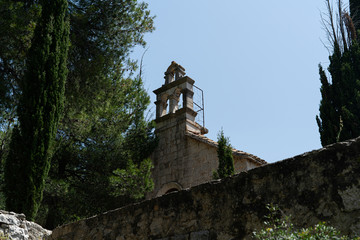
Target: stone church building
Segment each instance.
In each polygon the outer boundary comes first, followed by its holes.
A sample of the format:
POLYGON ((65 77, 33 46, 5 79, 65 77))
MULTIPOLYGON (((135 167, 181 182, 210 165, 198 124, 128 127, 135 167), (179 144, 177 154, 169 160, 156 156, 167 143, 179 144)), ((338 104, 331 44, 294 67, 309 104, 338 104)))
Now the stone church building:
MULTIPOLYGON (((202 126, 195 121, 197 113, 194 109, 194 104, 193 100, 194 92, 194 80, 185 75, 185 69, 180 65, 173 61, 165 73, 165 83, 159 88, 153 91, 156 95, 156 127, 155 132, 159 139, 158 145, 151 157, 154 165, 153 176, 155 186, 153 192, 148 194, 147 198, 153 198, 173 191, 177 191, 195 186, 213 179, 213 172, 217 170, 218 166, 217 147, 217 142, 206 137, 207 129, 202 126)), ((234 165, 236 173, 249 170, 267 163, 265 161, 253 155, 233 148, 234 165)))

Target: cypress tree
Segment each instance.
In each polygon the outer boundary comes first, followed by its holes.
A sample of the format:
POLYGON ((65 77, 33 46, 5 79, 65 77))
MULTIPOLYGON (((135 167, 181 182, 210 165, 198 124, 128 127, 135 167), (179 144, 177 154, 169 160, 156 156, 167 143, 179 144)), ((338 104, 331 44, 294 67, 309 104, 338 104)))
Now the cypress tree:
MULTIPOLYGON (((328 7, 330 19, 335 21, 329 21, 330 26, 325 26, 330 34, 329 39, 332 39, 333 54, 329 57, 330 63, 328 68, 331 78, 328 78, 323 68, 319 66, 322 99, 320 103, 320 114, 316 118, 319 129, 322 146, 360 136, 360 47, 352 18, 341 8, 342 2, 338 0, 338 11, 342 15, 335 20, 334 15, 331 11, 331 7, 328 7), (341 34, 337 35, 339 31, 341 34)), ((350 2, 352 14, 356 15, 356 7, 359 1, 350 2)))
POLYGON ((28 53, 26 65, 26 73, 20 84, 21 94, 17 110, 18 114, 18 125, 14 130, 10 145, 10 149, 5 166, 5 182, 6 206, 8 210, 25 213, 29 219, 34 219, 41 201, 45 182, 49 170, 52 145, 56 134, 58 124, 62 111, 67 70, 66 66, 69 41, 69 26, 66 15, 67 7, 67 0, 40 1, 42 8, 41 16, 36 26, 31 47, 28 53))
POLYGON ((322 145, 324 146, 331 143, 336 142, 337 137, 339 130, 339 126, 332 124, 336 122, 340 123, 340 119, 339 115, 334 106, 333 99, 334 98, 331 84, 328 81, 324 70, 320 64, 319 67, 320 80, 322 85, 320 91, 321 91, 322 99, 320 105, 320 117, 316 116, 317 123, 318 123, 321 141, 322 145))
POLYGON ((218 135, 218 147, 217 151, 219 162, 219 164, 217 172, 217 176, 218 178, 222 178, 233 175, 234 173, 234 164, 232 152, 232 148, 231 146, 228 138, 224 136, 223 130, 222 129, 218 135))
POLYGON ((349 2, 350 14, 357 29, 359 28, 360 20, 360 0, 350 0, 349 2))
POLYGON ((337 45, 330 59, 330 65, 328 69, 331 76, 331 83, 327 78, 324 70, 320 67, 321 92, 322 98, 320 105, 320 114, 317 118, 322 146, 360 136, 360 47, 356 40, 354 40, 348 49, 342 53, 337 45))

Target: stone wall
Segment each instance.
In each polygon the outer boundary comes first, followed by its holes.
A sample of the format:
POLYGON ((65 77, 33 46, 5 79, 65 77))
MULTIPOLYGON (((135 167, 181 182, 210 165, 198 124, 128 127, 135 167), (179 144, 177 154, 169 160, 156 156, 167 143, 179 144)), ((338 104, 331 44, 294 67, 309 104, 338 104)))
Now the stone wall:
MULTIPOLYGON (((158 119, 156 133, 159 138, 158 145, 151 157, 154 164, 154 168, 152 174, 154 180, 155 186, 153 191, 147 195, 147 199, 163 195, 170 189, 176 189, 178 190, 195 186, 213 179, 213 172, 217 170, 218 166, 217 147, 217 143, 201 134, 195 134, 188 130, 188 125, 197 123, 188 121, 182 110, 186 109, 179 109, 176 113, 170 114, 158 119)), ((259 158, 249 154, 234 149, 233 152, 235 172, 242 172, 260 166, 266 162, 262 160, 255 160, 259 158)))
MULTIPOLYGON (((185 167, 188 168, 188 174, 185 178, 181 179, 184 184, 185 188, 186 188, 202 184, 202 183, 210 181, 213 179, 213 172, 217 170, 219 162, 217 154, 217 144, 213 145, 199 141, 190 137, 187 137, 186 142, 186 147, 188 154, 187 159, 188 166, 185 167)), ((246 157, 235 154, 233 154, 235 172, 238 173, 246 171, 254 168, 260 166, 246 157)))
POLYGON ((69 240, 89 239, 134 240, 139 239, 176 240, 189 240, 210 239, 215 240, 248 239, 253 231, 262 227, 264 216, 267 212, 265 206, 269 203, 276 203, 287 214, 292 215, 294 223, 300 227, 312 225, 324 220, 346 234, 360 233, 360 138, 354 140, 329 146, 325 148, 251 170, 223 180, 210 182, 185 190, 111 211, 91 218, 56 228, 49 238, 53 240, 65 239, 69 240))

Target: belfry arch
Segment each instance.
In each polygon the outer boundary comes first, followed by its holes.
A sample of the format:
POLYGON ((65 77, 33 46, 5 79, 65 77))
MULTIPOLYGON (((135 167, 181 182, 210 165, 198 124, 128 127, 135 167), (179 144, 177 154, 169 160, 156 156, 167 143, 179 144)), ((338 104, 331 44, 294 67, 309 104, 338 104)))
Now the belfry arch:
POLYGON ((181 109, 179 107, 179 103, 182 94, 183 101, 181 105, 182 107, 187 109, 186 111, 195 118, 191 120, 195 122, 196 113, 193 108, 193 94, 194 96, 193 88, 194 80, 186 76, 185 75, 185 69, 180 65, 173 61, 165 73, 165 84, 160 88, 153 92, 157 95, 156 108, 156 120, 166 115, 174 113, 181 109), (169 104, 169 111, 166 110, 169 104))

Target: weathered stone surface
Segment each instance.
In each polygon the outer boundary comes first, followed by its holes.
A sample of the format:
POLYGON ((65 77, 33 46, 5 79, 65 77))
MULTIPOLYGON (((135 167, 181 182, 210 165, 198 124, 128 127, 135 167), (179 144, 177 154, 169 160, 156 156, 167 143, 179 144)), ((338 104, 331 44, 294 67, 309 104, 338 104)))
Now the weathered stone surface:
POLYGON ((190 234, 190 240, 210 240, 210 238, 209 231, 200 231, 198 232, 194 232, 190 234))
POLYGON ((178 236, 173 236, 169 239, 172 240, 189 240, 189 236, 187 235, 176 235, 178 236))
POLYGON ((39 225, 33 222, 27 221, 24 214, 18 214, 11 212, 0 210, 0 233, 6 236, 13 240, 40 240, 51 234, 51 231, 44 229, 39 225))
POLYGON ((350 186, 352 187, 347 188, 343 191, 339 190, 339 194, 342 199, 344 205, 345 211, 350 211, 359 210, 360 208, 360 197, 359 199, 360 193, 360 189, 355 186, 350 186))
POLYGON ((263 228, 264 217, 267 213, 266 204, 275 202, 287 215, 291 215, 296 226, 303 227, 314 225, 321 221, 325 221, 346 234, 360 234, 360 138, 357 139, 332 145, 325 148, 251 170, 220 181, 215 181, 146 201, 118 209, 87 219, 56 228, 49 239, 54 240, 66 239, 70 240, 91 239, 95 240, 108 239, 134 240, 157 239, 171 240, 175 237, 182 237, 189 240, 202 239, 218 240, 241 239, 249 239, 254 230, 263 228))

